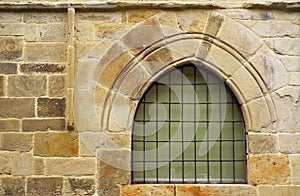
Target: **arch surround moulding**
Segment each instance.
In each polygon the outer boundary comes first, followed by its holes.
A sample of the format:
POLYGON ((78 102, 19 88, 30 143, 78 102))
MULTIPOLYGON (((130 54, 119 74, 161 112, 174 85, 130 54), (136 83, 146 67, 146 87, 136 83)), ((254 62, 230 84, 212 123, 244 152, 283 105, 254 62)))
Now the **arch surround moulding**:
MULTIPOLYGON (((129 30, 122 38, 117 41, 102 55, 93 59, 92 64, 89 58, 82 61, 83 65, 79 66, 75 83, 74 100, 74 114, 76 126, 80 134, 81 139, 90 150, 95 153, 100 160, 121 170, 127 174, 122 178, 116 176, 116 180, 107 182, 106 184, 119 184, 123 185, 128 183, 130 171, 130 139, 125 144, 115 143, 111 136, 115 133, 125 136, 130 137, 135 111, 139 101, 153 81, 171 67, 189 63, 194 63, 206 67, 221 76, 237 97, 242 109, 247 131, 263 131, 272 132, 272 123, 278 119, 270 93, 287 84, 287 74, 282 64, 276 57, 271 49, 246 27, 221 13, 213 11, 204 11, 204 17, 199 19, 199 23, 204 27, 196 29, 190 29, 186 32, 179 30, 175 14, 165 13, 158 14, 138 24, 129 30), (85 79, 87 72, 90 77, 85 79), (84 78, 81 73, 85 73, 84 78)), ((98 171, 99 178, 105 178, 105 172, 98 171)))

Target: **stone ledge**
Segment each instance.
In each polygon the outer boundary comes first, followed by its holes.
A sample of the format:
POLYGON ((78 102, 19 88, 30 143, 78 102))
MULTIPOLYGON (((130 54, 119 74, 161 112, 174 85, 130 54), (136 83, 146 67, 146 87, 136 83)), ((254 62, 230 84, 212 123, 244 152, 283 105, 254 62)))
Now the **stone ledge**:
POLYGON ((16 1, 14 2, 10 1, 2 2, 0 4, 0 9, 66 9, 72 7, 76 9, 95 9, 112 10, 128 8, 179 8, 205 8, 209 9, 238 8, 255 9, 253 8, 277 9, 281 10, 283 9, 296 10, 300 10, 300 2, 296 0, 291 0, 279 1, 277 0, 272 2, 268 1, 258 1, 254 2, 250 0, 240 1, 242 2, 222 1, 196 1, 187 2, 185 1, 171 1, 143 2, 130 0, 128 1, 101 1, 97 2, 93 1, 81 2, 74 2, 71 0, 67 0, 59 2, 51 2, 47 1, 41 2, 36 0, 29 3, 16 1))

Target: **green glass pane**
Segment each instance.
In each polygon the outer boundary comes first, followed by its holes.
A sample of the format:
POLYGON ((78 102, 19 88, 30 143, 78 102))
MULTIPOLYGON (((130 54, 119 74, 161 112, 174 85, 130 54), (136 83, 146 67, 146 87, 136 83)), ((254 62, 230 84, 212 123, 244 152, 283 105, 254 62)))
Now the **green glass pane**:
POLYGON ((145 173, 142 171, 133 171, 134 180, 133 178, 134 181, 139 181, 143 180, 144 176, 143 174, 145 173))
POLYGON ((181 114, 182 108, 181 110, 181 105, 177 104, 172 104, 171 106, 170 104, 171 110, 171 116, 170 114, 171 119, 169 119, 173 121, 177 121, 181 120, 181 114))
POLYGON ((169 179, 169 163, 164 163, 165 165, 158 168, 158 176, 159 180, 164 181, 170 180, 169 179))
POLYGON ((165 141, 169 140, 169 123, 165 122, 162 122, 158 123, 159 128, 158 133, 158 140, 161 141, 165 141))
POLYGON ((195 90, 193 86, 192 85, 192 84, 188 85, 185 85, 183 89, 183 95, 182 100, 183 98, 182 102, 185 103, 193 103, 195 99, 195 90))
POLYGON ((185 181, 194 181, 195 179, 195 163, 193 162, 185 162, 184 165, 184 175, 185 181))
POLYGON ((222 160, 233 160, 234 156, 233 158, 233 142, 222 142, 222 160))
POLYGON ((213 182, 215 181, 219 181, 221 176, 220 173, 220 163, 218 162, 210 162, 209 165, 209 180, 213 182))
POLYGON ((173 160, 182 160, 182 143, 180 142, 172 142, 171 145, 171 153, 170 153, 172 161, 173 160))
POLYGON ((186 146, 184 153, 184 160, 194 160, 195 158, 195 143, 193 142, 185 142, 185 146, 186 146))
POLYGON ((175 181, 182 181, 182 163, 180 162, 172 162, 171 165, 171 179, 175 181))
POLYGON ((235 142, 234 143, 234 156, 235 160, 244 160, 245 146, 244 141, 237 141, 235 142))
POLYGON ((207 172, 208 171, 207 164, 208 166, 207 162, 197 162, 196 164, 197 168, 196 169, 196 173, 197 181, 206 181, 208 177, 207 172))
MULTIPOLYGON (((157 107, 157 112, 158 112, 157 114, 158 120, 168 120, 169 116, 169 105, 167 104, 159 104, 155 107, 157 107)), ((155 119, 156 117, 156 115, 154 115, 155 119)), ((156 114, 156 110, 155 113, 156 114)))
POLYGON ((144 120, 144 116, 143 118, 144 112, 144 104, 140 104, 138 108, 136 113, 135 120, 144 120))
POLYGON ((145 125, 145 141, 156 141, 156 123, 154 122, 146 122, 145 125))
POLYGON ((150 87, 150 88, 147 92, 146 96, 145 97, 145 101, 148 102, 155 102, 156 100, 156 86, 154 86, 150 87))
POLYGON ((208 114, 207 110, 208 106, 205 104, 199 104, 197 108, 200 110, 196 113, 200 116, 198 117, 197 115, 197 119, 199 119, 201 121, 206 121, 208 118, 208 114))
POLYGON ((207 101, 207 87, 204 83, 203 85, 197 85, 196 88, 196 96, 197 94, 196 100, 201 103, 203 103, 207 101))
POLYGON ((158 102, 169 102, 169 87, 165 85, 159 85, 157 86, 158 90, 158 102))
POLYGON ((245 166, 244 162, 235 162, 234 165, 235 163, 234 167, 235 165, 235 179, 240 181, 244 181, 245 177, 244 170, 244 166, 245 166))
POLYGON ((232 122, 225 122, 223 123, 222 132, 222 139, 225 140, 232 140, 233 138, 233 132, 232 128, 233 126, 232 122))
POLYGON ((201 160, 206 161, 208 158, 209 153, 206 153, 200 156, 199 153, 201 147, 204 146, 206 150, 207 148, 208 142, 197 142, 196 145, 196 160, 201 160))
POLYGON ((234 139, 239 140, 243 140, 245 139, 245 135, 243 122, 235 122, 234 125, 234 131, 235 129, 234 135, 234 139))
POLYGON ((173 122, 170 124, 171 128, 170 132, 171 136, 171 140, 174 141, 181 141, 182 139, 182 130, 181 123, 177 122, 173 122))
POLYGON ((195 127, 194 123, 190 122, 184 122, 183 124, 182 122, 183 128, 183 140, 186 141, 193 141, 195 136, 195 127))
POLYGON ((156 179, 156 163, 152 162, 146 162, 145 165, 146 168, 153 168, 155 169, 150 169, 145 171, 145 178, 149 180, 150 181, 155 181, 156 179))
POLYGON ((197 128, 196 139, 199 140, 204 140, 202 139, 206 140, 208 138, 205 138, 205 135, 207 131, 207 123, 205 122, 198 122, 196 126, 198 126, 197 128))
POLYGON ((212 147, 209 151, 209 159, 212 160, 220 160, 220 143, 218 142, 211 142, 213 146, 212 147))
POLYGON ((144 133, 143 126, 144 126, 143 123, 139 122, 135 122, 134 125, 133 140, 143 140, 143 134, 144 136, 143 131, 144 133))
POLYGON ((144 150, 143 147, 143 142, 134 142, 133 145, 133 149, 136 151, 143 151, 144 150))
POLYGON ((234 178, 233 173, 234 175, 233 168, 233 162, 223 162, 222 165, 222 179, 226 182, 227 180, 227 182, 233 179, 234 178))
POLYGON ((195 115, 195 106, 192 104, 185 104, 182 106, 183 114, 183 120, 186 121, 193 121, 195 118, 194 113, 195 115))

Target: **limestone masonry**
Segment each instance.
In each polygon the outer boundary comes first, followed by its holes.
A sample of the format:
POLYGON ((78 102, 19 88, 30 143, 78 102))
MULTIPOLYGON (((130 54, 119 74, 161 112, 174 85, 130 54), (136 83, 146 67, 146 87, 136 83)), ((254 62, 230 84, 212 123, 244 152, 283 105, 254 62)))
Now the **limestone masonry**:
POLYGON ((300 2, 295 0, 269 1, 248 0, 208 1, 102 1, 48 0, 42 1, 0 0, 0 195, 136 195, 262 195, 300 195, 300 2), (132 119, 139 101, 153 80, 167 70, 168 66, 175 66, 188 62, 206 62, 208 68, 219 74, 233 91, 241 105, 246 126, 248 155, 247 166, 248 184, 131 184, 130 169, 132 119))

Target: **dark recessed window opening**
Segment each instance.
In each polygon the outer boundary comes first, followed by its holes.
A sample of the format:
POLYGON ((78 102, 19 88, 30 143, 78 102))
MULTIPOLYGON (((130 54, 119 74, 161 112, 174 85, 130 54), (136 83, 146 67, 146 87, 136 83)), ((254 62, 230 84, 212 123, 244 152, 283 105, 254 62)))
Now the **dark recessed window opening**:
POLYGON ((244 127, 244 122, 238 101, 227 85, 214 73, 202 67, 191 65, 187 65, 172 69, 158 79, 152 84, 139 103, 135 116, 132 137, 132 183, 246 183, 246 133, 244 127))

